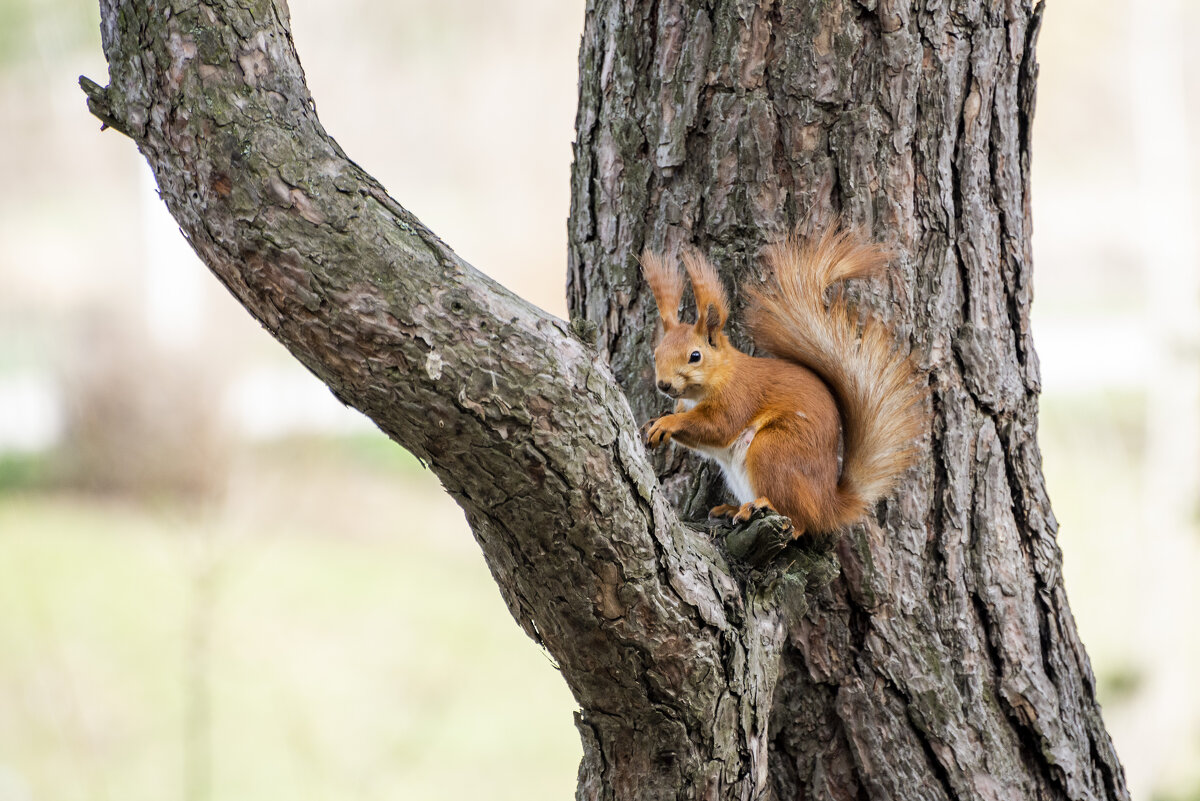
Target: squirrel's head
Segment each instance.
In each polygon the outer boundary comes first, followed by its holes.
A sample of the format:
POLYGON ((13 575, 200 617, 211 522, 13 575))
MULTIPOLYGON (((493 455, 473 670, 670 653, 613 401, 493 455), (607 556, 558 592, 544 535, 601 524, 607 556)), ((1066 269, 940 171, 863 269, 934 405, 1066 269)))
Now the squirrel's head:
POLYGON ((678 312, 684 288, 684 279, 677 267, 667 265, 663 258, 647 251, 642 254, 641 265, 656 300, 663 333, 654 353, 657 388, 674 399, 698 401, 722 381, 727 369, 732 347, 723 330, 729 311, 724 289, 714 267, 696 251, 685 251, 683 262, 691 283, 697 306, 697 320, 693 323, 680 322, 678 312))

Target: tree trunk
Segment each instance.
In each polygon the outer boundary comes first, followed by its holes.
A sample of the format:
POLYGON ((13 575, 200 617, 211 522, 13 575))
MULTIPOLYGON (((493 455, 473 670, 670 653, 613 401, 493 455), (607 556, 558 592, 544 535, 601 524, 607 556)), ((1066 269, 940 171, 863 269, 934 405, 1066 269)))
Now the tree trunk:
MULTIPOLYGON (((728 0, 700 8, 683 2, 593 0, 584 36, 570 235, 569 297, 572 313, 596 324, 599 341, 640 420, 663 413, 651 376, 653 299, 638 277, 636 257, 644 246, 669 250, 688 242, 712 255, 731 286, 759 278, 757 252, 792 229, 842 218, 894 246, 897 257, 887 280, 870 287, 868 299, 911 346, 929 375, 932 417, 925 459, 872 521, 845 534, 838 549, 843 573, 804 617, 792 617, 772 714, 769 764, 778 798, 1126 798, 1123 775, 1094 699, 1094 680, 1063 592, 1054 521, 1044 488, 1036 439, 1038 368, 1029 333, 1030 277, 1029 146, 1036 73, 1034 48, 1042 7, 1030 3, 728 0)), ((720 493, 719 477, 677 449, 656 464, 676 503, 696 515, 720 493)))
MULTIPOLYGON (((695 10, 678 3, 596 0, 588 4, 571 231, 571 327, 551 318, 475 272, 352 162, 320 127, 292 44, 283 0, 100 0, 109 87, 82 80, 93 113, 134 140, 154 171, 162 196, 195 250, 233 295, 335 393, 428 463, 462 507, 516 622, 554 655, 581 708, 577 721, 584 744, 580 799, 993 797, 1126 798, 1123 779, 1093 699, 1093 679, 1066 605, 1035 441, 1037 368, 1029 341, 1028 144, 1037 13, 1020 4, 912 10, 873 2, 757 3, 717 0, 695 10), (696 243, 731 276, 755 276, 754 254, 802 219, 825 220, 837 212, 871 229, 900 253, 890 280, 865 298, 890 316, 930 372, 932 421, 926 459, 873 521, 844 535, 839 580, 820 552, 793 550, 789 565, 755 569, 729 560, 718 536, 680 524, 637 437, 637 423, 655 407, 648 376, 650 303, 633 266, 640 248, 696 243)), ((714 493, 711 476, 676 457, 659 466, 671 496, 693 511, 714 493)))

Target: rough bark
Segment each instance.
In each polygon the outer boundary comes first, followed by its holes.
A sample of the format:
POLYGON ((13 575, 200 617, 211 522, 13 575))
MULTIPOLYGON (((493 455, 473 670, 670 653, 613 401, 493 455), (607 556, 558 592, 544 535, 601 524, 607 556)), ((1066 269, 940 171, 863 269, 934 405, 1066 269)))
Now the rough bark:
MULTIPOLYGON (((108 88, 83 80, 93 113, 134 140, 154 171, 164 200, 195 250, 249 311, 344 401, 366 412, 387 434, 427 462, 463 509, 515 620, 555 656, 581 708, 580 798, 687 798, 973 796, 1125 797, 1121 775, 1092 699, 1091 674, 1067 610, 1034 438, 1036 365, 1028 340, 1028 136, 1036 19, 1027 6, 897 9, 875 4, 714 2, 701 8, 661 2, 588 3, 572 230, 571 286, 578 324, 569 329, 474 271, 353 163, 319 125, 291 40, 283 0, 101 0, 103 45, 111 68, 108 88), (695 241, 733 273, 748 270, 757 247, 812 210, 817 218, 839 209, 900 245, 905 254, 885 292, 891 315, 925 360, 934 389, 929 457, 875 524, 849 534, 840 548, 843 576, 806 615, 807 596, 829 582, 829 560, 801 551, 790 569, 751 570, 729 561, 709 533, 680 524, 637 437, 637 420, 648 413, 648 298, 632 271, 632 255, 646 245, 695 241), (600 352, 578 336, 591 321, 599 334, 600 352), (639 409, 632 414, 609 363, 639 409)), ((676 465, 663 468, 677 494, 696 482, 676 465)))
MULTIPOLYGON (((778 798, 1126 798, 1123 775, 1094 699, 1094 679, 1063 592, 1054 520, 1042 481, 1036 435, 1038 368, 1029 333, 1030 274, 1029 141, 1036 73, 1034 46, 1042 8, 1029 2, 733 1, 698 5, 669 0, 592 0, 584 36, 570 234, 569 297, 573 314, 590 321, 640 419, 663 413, 649 376, 654 301, 637 277, 636 255, 646 246, 669 250, 690 242, 713 256, 731 285, 758 278, 758 250, 795 227, 843 218, 893 245, 898 256, 888 277, 861 292, 911 346, 930 377, 931 421, 925 459, 870 523, 846 534, 839 548, 843 575, 790 630, 772 716, 770 758, 778 798)), ((656 464, 676 503, 695 513, 720 493, 718 477, 678 450, 656 464)))

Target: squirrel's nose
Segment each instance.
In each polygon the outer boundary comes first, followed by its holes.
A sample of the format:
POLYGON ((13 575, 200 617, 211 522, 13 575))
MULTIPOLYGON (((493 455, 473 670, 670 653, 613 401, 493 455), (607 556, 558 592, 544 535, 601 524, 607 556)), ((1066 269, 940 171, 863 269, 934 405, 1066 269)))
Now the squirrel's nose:
POLYGON ((666 394, 669 394, 671 387, 670 382, 666 381, 658 381, 657 386, 660 391, 666 394))

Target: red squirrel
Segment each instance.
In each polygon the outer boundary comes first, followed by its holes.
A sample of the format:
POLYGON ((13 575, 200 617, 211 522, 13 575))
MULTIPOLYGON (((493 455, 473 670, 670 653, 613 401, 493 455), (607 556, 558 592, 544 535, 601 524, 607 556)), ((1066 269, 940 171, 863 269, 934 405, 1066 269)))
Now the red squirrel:
POLYGON ((765 289, 749 287, 748 327, 756 346, 777 358, 752 357, 733 346, 724 333, 729 309, 724 289, 714 267, 697 252, 686 252, 682 258, 695 295, 698 317, 694 325, 679 321, 678 311, 685 283, 679 270, 648 250, 642 257, 643 271, 656 300, 664 334, 654 353, 657 388, 677 401, 675 411, 646 423, 646 443, 653 448, 671 440, 718 461, 738 505, 721 504, 709 514, 744 522, 758 509, 767 508, 790 517, 797 537, 806 532, 832 532, 859 521, 916 458, 915 440, 924 430, 922 390, 912 360, 896 352, 890 328, 876 319, 862 318, 838 291, 827 304, 825 291, 842 280, 867 276, 885 267, 887 252, 844 230, 830 229, 806 242, 794 236, 765 250, 765 261, 774 279, 765 289), (838 467, 839 437, 843 448, 842 469, 838 467))

